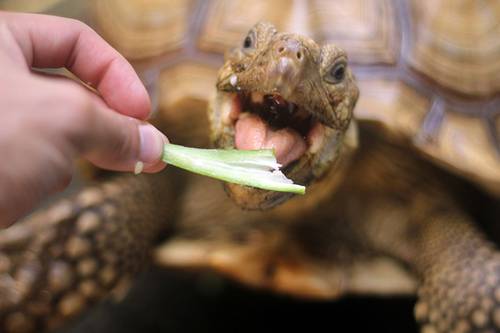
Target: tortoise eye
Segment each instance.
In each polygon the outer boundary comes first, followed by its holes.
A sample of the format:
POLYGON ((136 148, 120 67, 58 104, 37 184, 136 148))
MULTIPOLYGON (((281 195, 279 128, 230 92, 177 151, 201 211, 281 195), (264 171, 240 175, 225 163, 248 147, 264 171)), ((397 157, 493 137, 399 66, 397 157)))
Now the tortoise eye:
POLYGON ((243 48, 245 49, 249 49, 254 47, 254 43, 255 39, 252 33, 249 33, 246 37, 243 42, 243 48))
POLYGON ((252 45, 252 41, 250 36, 247 36, 244 41, 243 46, 245 48, 250 48, 252 45))
POLYGON ((329 70, 329 71, 326 77, 326 80, 331 83, 335 83, 333 84, 339 83, 344 80, 345 77, 346 65, 345 63, 339 63, 335 65, 329 70))

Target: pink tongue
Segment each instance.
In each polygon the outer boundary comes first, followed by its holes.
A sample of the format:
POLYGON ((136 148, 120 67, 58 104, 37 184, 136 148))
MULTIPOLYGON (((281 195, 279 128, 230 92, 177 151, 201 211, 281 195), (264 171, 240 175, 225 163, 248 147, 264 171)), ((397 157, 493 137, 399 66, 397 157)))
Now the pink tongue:
POLYGON ((256 115, 247 113, 243 113, 236 122, 235 129, 235 145, 237 149, 247 150, 262 149, 274 149, 278 162, 284 166, 293 161, 301 157, 306 152, 306 144, 303 138, 294 130, 287 128, 275 131, 269 128, 267 124, 262 119, 256 115))

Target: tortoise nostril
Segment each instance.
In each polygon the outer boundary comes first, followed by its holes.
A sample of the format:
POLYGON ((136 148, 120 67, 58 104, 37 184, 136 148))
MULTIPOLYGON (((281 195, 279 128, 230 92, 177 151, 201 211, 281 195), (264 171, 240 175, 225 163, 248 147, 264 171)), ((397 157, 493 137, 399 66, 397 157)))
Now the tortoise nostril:
POLYGON ((291 61, 301 62, 305 61, 306 56, 304 47, 302 46, 300 42, 292 39, 287 40, 283 40, 279 41, 274 47, 274 52, 276 52, 276 55, 280 57, 288 57, 291 61))

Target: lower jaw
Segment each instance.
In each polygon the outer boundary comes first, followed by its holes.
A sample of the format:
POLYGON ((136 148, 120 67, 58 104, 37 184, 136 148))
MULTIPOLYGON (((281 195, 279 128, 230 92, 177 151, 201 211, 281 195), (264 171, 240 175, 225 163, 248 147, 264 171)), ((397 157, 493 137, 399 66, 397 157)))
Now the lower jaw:
POLYGON ((240 207, 246 210, 267 210, 275 207, 291 198, 294 194, 279 192, 267 191, 229 183, 225 183, 224 185, 226 192, 233 202, 240 207))

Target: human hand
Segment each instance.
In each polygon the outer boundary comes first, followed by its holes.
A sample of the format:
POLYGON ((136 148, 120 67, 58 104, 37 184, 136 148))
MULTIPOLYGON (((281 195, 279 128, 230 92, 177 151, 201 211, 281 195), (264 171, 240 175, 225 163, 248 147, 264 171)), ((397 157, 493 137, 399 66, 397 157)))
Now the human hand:
POLYGON ((122 171, 132 171, 138 161, 144 162, 144 172, 157 172, 166 165, 161 161, 162 148, 168 139, 151 125, 143 121, 148 117, 150 110, 150 101, 145 89, 129 63, 91 29, 79 21, 50 16, 0 12, 0 158, 0 227, 9 225, 29 210, 44 197, 66 187, 71 180, 74 160, 76 156, 83 156, 99 167, 122 171), (88 83, 99 92, 101 98, 81 85, 66 79, 42 76, 32 72, 31 67, 45 68, 54 67, 66 67, 84 82, 88 83))

